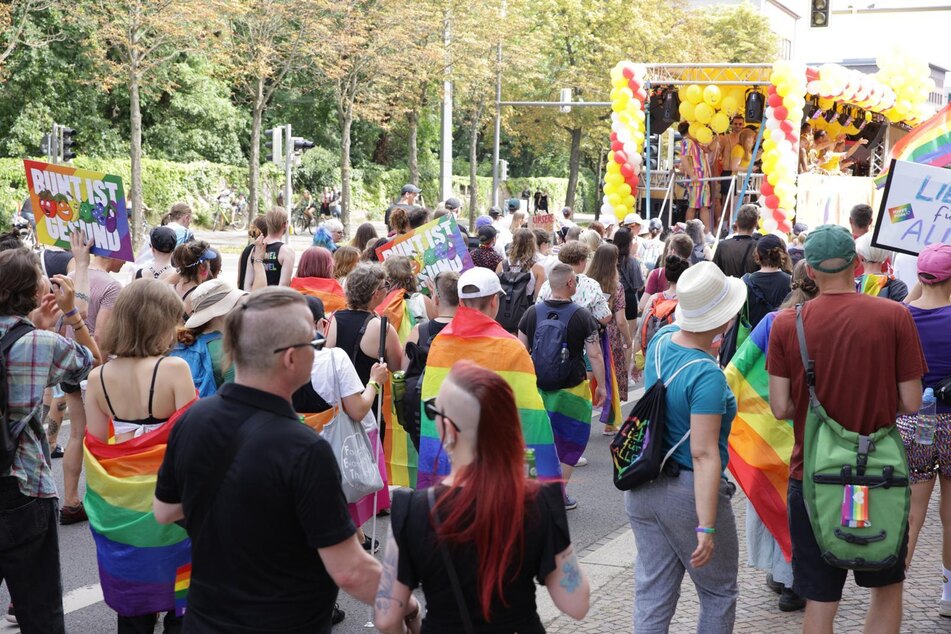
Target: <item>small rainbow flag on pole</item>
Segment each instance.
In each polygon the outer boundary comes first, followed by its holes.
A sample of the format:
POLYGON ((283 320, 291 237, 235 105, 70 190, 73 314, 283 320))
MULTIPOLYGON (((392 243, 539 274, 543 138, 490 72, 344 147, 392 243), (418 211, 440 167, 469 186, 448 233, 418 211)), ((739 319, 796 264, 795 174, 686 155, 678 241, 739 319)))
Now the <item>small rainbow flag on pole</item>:
POLYGON ((305 295, 316 297, 322 301, 326 315, 346 307, 346 297, 343 289, 336 279, 332 279, 312 277, 293 277, 290 286, 305 295))
POLYGON ((788 420, 778 420, 772 415, 768 400, 768 375, 766 369, 766 353, 770 330, 776 313, 770 313, 754 328, 749 337, 740 347, 725 371, 727 381, 737 400, 737 415, 733 422, 729 440, 729 469, 747 496, 766 527, 778 543, 786 559, 791 561, 791 541, 787 518, 787 493, 790 463, 794 440, 792 423, 788 420))
POLYGON ((140 437, 118 444, 105 443, 87 434, 84 441, 85 468, 87 487, 84 503, 97 550, 100 580, 105 602, 121 616, 136 616, 174 610, 179 615, 184 613, 190 581, 191 563, 190 541, 185 530, 176 524, 159 525, 154 518, 152 506, 158 470, 164 457, 170 431, 190 404, 177 412, 161 427, 140 437))
MULTIPOLYGON (((603 403, 599 420, 603 424, 609 426, 618 426, 623 422, 621 412, 621 405, 616 371, 608 333, 605 331, 601 333, 601 347, 605 368, 606 395, 603 403)), ((592 381, 592 389, 596 388, 596 381, 592 381)))
MULTIPOLYGON (((887 162, 889 166, 892 159, 940 167, 945 167, 951 165, 951 104, 948 104, 929 119, 914 128, 891 148, 887 162)), ((887 166, 885 171, 875 179, 876 186, 880 188, 886 184, 888 170, 887 166)))
MULTIPOLYGON (((538 390, 533 362, 524 345, 486 315, 461 305, 451 323, 434 339, 429 353, 421 393, 422 400, 436 396, 440 387, 454 363, 460 360, 468 360, 495 371, 504 378, 513 390, 520 416, 525 447, 534 449, 538 479, 543 480, 556 480, 561 478, 561 470, 554 442, 551 424, 538 390)), ((421 413, 421 431, 418 488, 430 487, 442 476, 449 473, 449 458, 442 449, 434 420, 421 413)))
MULTIPOLYGON (((388 381, 384 387, 383 404, 385 427, 383 446, 389 483, 394 485, 416 488, 418 454, 409 435, 399 423, 392 397, 392 384, 388 381)), ((377 313, 386 317, 397 333, 402 347, 405 343, 415 324, 407 303, 404 289, 393 289, 376 309, 377 313)))

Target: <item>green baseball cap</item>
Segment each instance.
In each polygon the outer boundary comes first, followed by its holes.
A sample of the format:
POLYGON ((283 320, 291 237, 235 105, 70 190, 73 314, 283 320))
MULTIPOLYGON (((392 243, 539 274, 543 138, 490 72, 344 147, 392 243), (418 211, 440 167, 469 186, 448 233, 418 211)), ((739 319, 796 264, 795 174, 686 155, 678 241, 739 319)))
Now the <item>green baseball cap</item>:
POLYGON ((856 257, 855 241, 849 231, 844 226, 829 224, 818 227, 807 235, 805 243, 805 258, 809 266, 818 271, 825 273, 832 274, 840 272, 852 265, 856 257), (840 266, 823 266, 823 263, 830 260, 838 260, 846 262, 840 266))

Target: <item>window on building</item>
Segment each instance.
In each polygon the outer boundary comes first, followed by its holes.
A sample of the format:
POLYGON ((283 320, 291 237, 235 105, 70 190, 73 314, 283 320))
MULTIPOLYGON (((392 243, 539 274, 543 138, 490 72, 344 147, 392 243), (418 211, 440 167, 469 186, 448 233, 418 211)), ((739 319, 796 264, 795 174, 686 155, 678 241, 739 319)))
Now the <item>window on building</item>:
POLYGON ((780 59, 787 60, 792 59, 792 43, 789 39, 781 38, 780 41, 780 48, 779 53, 780 59))

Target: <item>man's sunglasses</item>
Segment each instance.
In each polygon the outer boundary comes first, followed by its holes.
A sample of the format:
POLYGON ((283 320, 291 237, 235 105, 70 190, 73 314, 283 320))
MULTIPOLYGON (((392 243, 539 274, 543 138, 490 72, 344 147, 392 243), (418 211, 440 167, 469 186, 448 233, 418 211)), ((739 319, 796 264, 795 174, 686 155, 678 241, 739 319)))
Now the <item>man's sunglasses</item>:
POLYGON ((271 352, 275 354, 283 352, 289 349, 311 346, 315 351, 323 349, 326 339, 322 337, 318 337, 308 342, 305 342, 286 346, 275 349, 271 352))
POLYGON ((455 429, 457 433, 461 433, 461 431, 457 424, 445 415, 445 413, 435 407, 436 396, 423 401, 424 412, 430 419, 434 420, 438 417, 442 418, 446 422, 447 422, 455 429))

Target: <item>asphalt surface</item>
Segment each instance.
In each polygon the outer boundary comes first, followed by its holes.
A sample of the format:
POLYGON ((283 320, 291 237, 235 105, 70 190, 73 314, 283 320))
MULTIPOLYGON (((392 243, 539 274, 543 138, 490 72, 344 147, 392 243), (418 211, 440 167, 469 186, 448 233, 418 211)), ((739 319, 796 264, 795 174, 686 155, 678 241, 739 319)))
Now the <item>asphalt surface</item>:
MULTIPOLYGON (((622 494, 613 487, 609 446, 610 438, 601 435, 601 425, 592 424, 592 434, 586 454, 589 465, 575 469, 568 492, 579 501, 578 509, 567 511, 573 543, 578 552, 626 525, 622 494)), ((87 523, 59 527, 59 533, 67 632, 79 634, 104 634, 116 631, 116 614, 102 602, 94 543, 87 523)), ((245 234, 225 234, 218 232, 199 235, 215 245, 224 247, 222 278, 234 282, 236 278, 238 253, 247 242, 245 234)), ((342 592, 338 600, 348 617, 334 629, 335 634, 354 634, 371 630, 365 626, 370 617, 369 608, 342 592)), ((376 534, 382 543, 388 528, 388 516, 377 519, 376 534)), ((53 460, 53 466, 57 484, 62 493, 62 460, 53 460)), ((300 251, 310 242, 309 236, 294 236, 291 243, 300 251)), ((0 620, 0 634, 19 631, 15 625, 0 620)), ((9 596, 4 585, 0 589, 0 606, 8 606, 9 596)), ((60 433, 61 445, 69 438, 68 419, 60 433)), ((623 406, 625 416, 633 404, 629 402, 623 406)), ((372 520, 364 527, 367 534, 371 532, 372 520)), ((123 281, 129 280, 120 273, 117 277, 123 281)), ((85 491, 82 480, 80 492, 85 491)), ((160 624, 155 631, 162 632, 160 624)), ((377 557, 382 558, 382 548, 377 557)))

